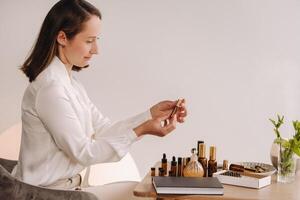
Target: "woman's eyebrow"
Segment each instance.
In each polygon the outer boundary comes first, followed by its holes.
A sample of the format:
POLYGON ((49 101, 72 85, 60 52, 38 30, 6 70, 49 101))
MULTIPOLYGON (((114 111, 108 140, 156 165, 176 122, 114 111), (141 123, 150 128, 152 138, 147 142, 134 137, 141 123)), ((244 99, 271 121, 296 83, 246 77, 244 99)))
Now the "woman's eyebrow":
POLYGON ((94 38, 99 39, 99 36, 90 36, 87 38, 89 38, 96 39, 94 38))

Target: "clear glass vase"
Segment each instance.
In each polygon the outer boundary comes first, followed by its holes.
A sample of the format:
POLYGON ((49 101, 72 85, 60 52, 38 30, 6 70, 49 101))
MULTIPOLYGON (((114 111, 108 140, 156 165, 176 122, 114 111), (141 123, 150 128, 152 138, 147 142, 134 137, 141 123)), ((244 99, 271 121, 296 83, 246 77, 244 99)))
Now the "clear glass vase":
POLYGON ((290 183, 294 181, 295 180, 296 164, 296 156, 294 152, 289 148, 285 148, 280 145, 279 149, 278 162, 278 170, 277 181, 283 183, 290 183))

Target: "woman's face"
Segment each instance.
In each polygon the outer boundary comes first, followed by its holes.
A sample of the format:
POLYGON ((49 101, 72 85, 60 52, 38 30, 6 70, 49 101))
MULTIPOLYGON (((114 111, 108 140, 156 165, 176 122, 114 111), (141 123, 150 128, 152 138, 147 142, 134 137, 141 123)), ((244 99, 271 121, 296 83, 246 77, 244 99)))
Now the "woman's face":
POLYGON ((94 54, 98 54, 98 47, 97 40, 99 39, 100 31, 100 20, 98 16, 92 15, 90 19, 83 24, 83 30, 72 38, 71 40, 67 40, 65 45, 62 49, 62 55, 63 53, 61 60, 66 64, 68 64, 72 66, 75 65, 79 67, 83 67, 89 65, 89 62, 94 54))

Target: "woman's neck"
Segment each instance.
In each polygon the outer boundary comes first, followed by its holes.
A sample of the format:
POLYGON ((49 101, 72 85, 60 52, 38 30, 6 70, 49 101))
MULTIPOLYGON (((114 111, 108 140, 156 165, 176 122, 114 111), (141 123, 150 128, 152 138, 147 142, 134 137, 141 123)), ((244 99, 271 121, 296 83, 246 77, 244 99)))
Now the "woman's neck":
MULTIPOLYGON (((71 64, 70 63, 67 58, 64 54, 62 50, 63 49, 59 49, 58 53, 59 51, 59 53, 58 57, 65 66, 68 73, 69 77, 71 77, 71 73, 73 65, 71 64)), ((59 48, 61 48, 60 46, 59 48)))

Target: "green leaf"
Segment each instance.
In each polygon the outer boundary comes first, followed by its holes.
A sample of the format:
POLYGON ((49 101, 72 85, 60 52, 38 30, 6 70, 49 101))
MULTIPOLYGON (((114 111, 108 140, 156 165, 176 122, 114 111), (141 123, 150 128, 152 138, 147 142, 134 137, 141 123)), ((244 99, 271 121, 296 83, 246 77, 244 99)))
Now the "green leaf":
POLYGON ((277 144, 279 144, 284 145, 282 144, 286 143, 288 142, 284 139, 280 138, 277 138, 273 141, 277 144))
POLYGON ((295 146, 296 147, 292 148, 292 151, 299 156, 300 156, 300 148, 295 146))
POLYGON ((281 117, 280 115, 277 115, 277 121, 273 120, 274 119, 269 119, 275 127, 274 131, 276 134, 277 138, 281 138, 281 136, 279 130, 278 130, 283 123, 284 116, 281 117))
POLYGON ((289 149, 291 146, 291 144, 287 141, 285 140, 281 143, 284 148, 289 149))
POLYGON ((276 122, 272 119, 269 119, 272 123, 275 127, 276 126, 276 122))
POLYGON ((294 140, 294 145, 299 148, 300 148, 300 141, 296 140, 294 140))

